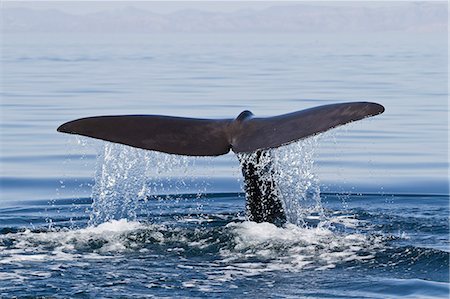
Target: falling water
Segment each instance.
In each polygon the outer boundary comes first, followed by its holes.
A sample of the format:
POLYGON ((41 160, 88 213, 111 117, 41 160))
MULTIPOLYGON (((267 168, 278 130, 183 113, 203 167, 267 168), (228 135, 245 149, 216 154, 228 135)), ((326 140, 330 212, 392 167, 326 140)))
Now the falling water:
POLYGON ((263 188, 262 192, 264 201, 266 192, 273 192, 275 197, 281 200, 286 216, 288 222, 294 224, 301 226, 305 226, 305 219, 313 215, 320 218, 323 217, 323 211, 320 196, 319 182, 314 172, 314 155, 318 142, 318 135, 313 137, 275 149, 270 149, 261 154, 256 152, 252 153, 243 153, 239 154, 239 160, 243 163, 250 163, 257 165, 255 169, 262 182, 273 182, 274 188, 263 188))
POLYGON ((145 174, 149 161, 146 156, 144 151, 119 144, 108 143, 104 143, 103 149, 98 156, 95 183, 92 194, 93 202, 89 225, 96 225, 103 222, 125 218, 128 219, 135 219, 137 206, 139 199, 144 199, 146 195, 146 178, 145 174))
MULTIPOLYGON (((106 221, 122 219, 136 220, 139 202, 152 197, 158 199, 160 194, 176 194, 193 192, 200 194, 206 192, 206 183, 195 183, 196 168, 195 163, 198 158, 173 155, 138 149, 123 145, 105 142, 101 148, 97 161, 97 167, 92 196, 93 202, 89 225, 97 225, 106 221)), ((268 150, 265 155, 259 157, 258 162, 262 167, 257 168, 261 170, 258 174, 262 180, 275 182, 275 189, 262 190, 264 192, 275 192, 276 197, 281 200, 288 222, 301 226, 305 226, 305 219, 310 216, 319 217, 323 216, 318 180, 314 173, 314 155, 318 140, 316 136, 280 148, 268 150)), ((240 160, 255 163, 257 158, 255 153, 239 154, 240 160)))
POLYGON ((305 225, 304 220, 308 217, 315 214, 323 219, 323 209, 320 197, 320 192, 319 181, 315 173, 314 163, 315 154, 320 136, 317 135, 279 148, 272 151, 273 162, 275 171, 274 177, 278 190, 279 195, 284 207, 288 222, 298 225, 305 225))
POLYGON ((92 193, 93 202, 89 225, 97 225, 106 221, 124 219, 132 220, 136 219, 140 201, 145 201, 151 198, 158 199, 161 194, 170 194, 177 198, 176 194, 188 193, 192 188, 199 192, 205 192, 206 181, 193 181, 193 173, 197 158, 166 154, 153 151, 147 151, 119 144, 104 142, 98 153, 95 183, 92 193))

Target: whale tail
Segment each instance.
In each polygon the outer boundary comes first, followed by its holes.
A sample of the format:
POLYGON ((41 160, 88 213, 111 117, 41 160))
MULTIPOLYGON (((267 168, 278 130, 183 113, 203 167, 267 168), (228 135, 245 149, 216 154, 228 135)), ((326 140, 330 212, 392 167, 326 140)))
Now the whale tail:
POLYGON ((59 132, 81 135, 149 150, 153 150, 173 154, 195 156, 216 156, 228 153, 230 149, 237 153, 254 153, 255 161, 242 160, 241 164, 246 194, 246 209, 249 220, 257 222, 271 222, 281 227, 287 220, 283 205, 277 195, 271 164, 270 153, 267 149, 274 148, 317 134, 347 123, 379 114, 384 111, 384 107, 376 103, 362 102, 327 105, 268 118, 257 118, 249 111, 244 111, 235 119, 225 119, 213 120, 151 115, 102 116, 83 118, 65 123, 58 128, 59 132))
POLYGON ((244 111, 235 119, 220 119, 216 120, 152 115, 134 115, 100 116, 77 119, 63 124, 57 130, 61 132, 85 136, 144 149, 158 151, 173 154, 193 156, 216 156, 226 154, 231 150, 236 153, 242 153, 279 147, 354 121, 380 114, 384 111, 384 106, 375 103, 363 102, 346 103, 326 105, 272 117, 258 118, 248 111, 244 111))

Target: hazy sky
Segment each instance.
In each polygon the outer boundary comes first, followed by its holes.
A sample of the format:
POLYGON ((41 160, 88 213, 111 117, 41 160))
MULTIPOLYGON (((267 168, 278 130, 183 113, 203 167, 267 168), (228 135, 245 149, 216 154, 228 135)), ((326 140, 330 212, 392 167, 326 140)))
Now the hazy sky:
MULTIPOLYGON (((40 0, 28 1, 14 1, 8 0, 1 3, 2 7, 7 8, 13 8, 17 7, 39 9, 57 9, 68 13, 77 14, 83 14, 101 11, 107 9, 118 9, 131 6, 138 8, 145 9, 157 13, 169 13, 184 9, 197 9, 205 11, 230 12, 243 9, 264 9, 272 6, 291 5, 294 3, 310 3, 316 5, 323 5, 328 6, 332 5, 363 6, 371 7, 378 6, 395 6, 408 1, 349 1, 345 2, 337 1, 235 1, 231 0, 225 1, 217 1, 213 0, 205 1, 113 1, 109 0, 97 1, 69 1, 65 0, 53 1, 44 1, 40 0)), ((431 2, 429 1, 420 1, 423 2, 431 2)))

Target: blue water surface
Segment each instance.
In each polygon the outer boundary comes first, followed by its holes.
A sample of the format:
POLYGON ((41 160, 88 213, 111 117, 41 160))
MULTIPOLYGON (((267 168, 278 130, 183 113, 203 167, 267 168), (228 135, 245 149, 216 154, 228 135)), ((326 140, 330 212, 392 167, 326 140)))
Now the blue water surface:
POLYGON ((444 34, 380 34, 367 35, 247 34, 90 35, 26 34, 4 35, 2 45, 0 192, 0 297, 218 297, 246 297, 319 298, 449 298, 449 235, 447 58, 447 38, 444 34), (301 171, 293 176, 288 162, 280 178, 296 178, 292 185, 307 184, 311 188, 297 195, 303 209, 298 222, 282 228, 266 223, 246 222, 245 203, 238 160, 233 154, 212 158, 188 158, 151 154, 57 133, 56 128, 62 123, 79 117, 113 114, 155 114, 215 118, 233 118, 246 108, 259 116, 277 115, 324 104, 368 100, 383 104, 387 108, 384 114, 324 134, 305 147, 289 148, 289 162, 302 161, 301 171))

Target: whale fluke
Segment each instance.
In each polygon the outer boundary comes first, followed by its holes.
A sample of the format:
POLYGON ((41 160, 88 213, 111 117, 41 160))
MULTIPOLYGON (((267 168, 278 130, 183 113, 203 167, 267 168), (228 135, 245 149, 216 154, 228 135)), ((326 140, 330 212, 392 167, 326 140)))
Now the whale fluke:
POLYGON ((244 111, 235 119, 221 119, 215 120, 152 115, 134 115, 100 116, 77 119, 63 124, 57 130, 61 132, 80 135, 131 146, 148 150, 153 150, 173 154, 193 156, 216 156, 228 153, 231 149, 236 153, 251 152, 278 147, 328 130, 344 124, 380 114, 384 111, 384 106, 375 103, 365 102, 353 102, 338 104, 326 105, 268 118, 255 118, 250 111, 244 111))
POLYGON ((227 129, 232 120, 213 120, 150 115, 124 115, 122 116, 101 116, 84 118, 68 122, 62 125, 58 129, 59 132, 74 134, 85 136, 148 150, 153 150, 173 154, 193 156, 216 156, 228 153, 231 147, 228 141, 227 129))
POLYGON ((253 160, 240 159, 246 193, 246 212, 249 220, 259 222, 270 222, 280 226, 287 222, 286 214, 282 203, 278 197, 276 183, 274 179, 269 150, 328 130, 341 125, 379 114, 384 111, 384 107, 376 103, 364 102, 347 103, 327 105, 273 117, 263 118, 257 118, 249 111, 244 111, 235 119, 221 119, 217 120, 188 118, 152 115, 133 115, 88 117, 68 122, 59 127, 57 131, 86 136, 149 150, 153 150, 173 154, 193 156, 216 156, 228 153, 231 149, 236 153, 251 153, 255 156, 253 160))
POLYGON ((380 114, 384 111, 384 106, 375 103, 365 102, 355 102, 351 103, 335 104, 321 106, 268 118, 251 118, 247 121, 241 122, 241 127, 235 131, 232 140, 232 150, 237 153, 244 152, 253 152, 261 149, 276 148, 286 144, 318 134, 339 126, 368 117, 380 114))

